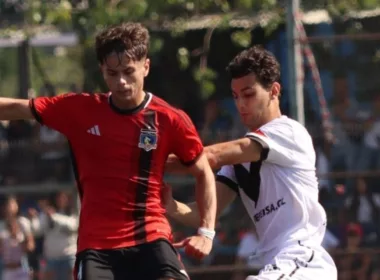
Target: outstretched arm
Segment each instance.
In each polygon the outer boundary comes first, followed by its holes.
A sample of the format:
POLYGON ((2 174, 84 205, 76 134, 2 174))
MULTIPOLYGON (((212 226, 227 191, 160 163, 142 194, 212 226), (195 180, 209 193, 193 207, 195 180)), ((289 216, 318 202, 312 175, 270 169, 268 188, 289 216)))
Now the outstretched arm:
POLYGON ((0 120, 13 120, 28 119, 32 119, 33 115, 31 109, 29 105, 29 100, 25 99, 21 99, 9 98, 0 97, 0 120))
MULTIPOLYGON (((182 224, 196 228, 200 225, 200 216, 195 202, 187 204, 182 203, 173 199, 170 191, 166 196, 165 199, 167 206, 168 215, 175 220, 182 224)), ((216 218, 218 218, 223 211, 236 197, 236 193, 226 185, 220 182, 216 182, 216 193, 217 201, 216 218)))
MULTIPOLYGON (((263 148, 258 142, 247 137, 227 142, 211 145, 204 148, 204 152, 210 164, 211 168, 215 170, 220 168, 225 165, 230 165, 247 162, 251 162, 258 161, 261 159, 263 148)), ((166 166, 166 172, 180 174, 184 174, 189 173, 189 169, 181 163, 179 159, 174 155, 170 155, 167 161, 166 166)))

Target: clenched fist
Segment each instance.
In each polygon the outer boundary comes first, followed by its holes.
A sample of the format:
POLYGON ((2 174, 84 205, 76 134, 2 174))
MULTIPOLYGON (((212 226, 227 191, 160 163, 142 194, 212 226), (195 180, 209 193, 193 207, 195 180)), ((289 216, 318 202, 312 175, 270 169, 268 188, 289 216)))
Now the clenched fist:
POLYGON ((187 238, 177 243, 176 243, 172 245, 176 248, 183 248, 185 249, 185 253, 189 256, 200 260, 209 255, 211 251, 213 243, 213 241, 209 238, 202 235, 196 235, 187 238))

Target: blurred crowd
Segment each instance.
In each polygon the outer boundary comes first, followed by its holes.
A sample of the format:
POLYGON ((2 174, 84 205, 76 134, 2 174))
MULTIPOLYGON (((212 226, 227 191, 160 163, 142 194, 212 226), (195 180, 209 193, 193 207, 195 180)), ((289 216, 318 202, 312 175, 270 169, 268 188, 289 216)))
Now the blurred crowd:
POLYGON ((78 219, 72 194, 65 192, 58 192, 51 196, 44 197, 18 196, 17 198, 13 196, 8 196, 2 201, 3 209, 3 215, 0 225, 0 243, 2 280, 24 280, 35 279, 68 280, 72 279, 72 270, 74 265, 75 259, 77 237, 78 219))
MULTIPOLYGON (((329 222, 323 245, 334 257, 339 269, 339 279, 343 280, 366 279, 375 280, 380 278, 380 186, 378 182, 380 167, 380 94, 374 94, 370 103, 356 101, 349 89, 347 77, 339 76, 334 79, 333 97, 328 101, 333 124, 334 141, 330 142, 325 141, 320 118, 316 112, 307 111, 306 124, 313 138, 317 155, 316 166, 320 184, 320 201, 327 211, 329 222)), ((0 225, 0 248, 3 280, 44 279, 70 280, 75 255, 78 220, 74 193, 59 192, 51 195, 29 195, 7 196, 2 198, 2 219, 0 225)), ((0 123, 0 185, 9 187, 21 185, 73 183, 71 168, 69 148, 65 139, 60 133, 40 125, 33 121, 11 121, 0 123)), ((212 265, 242 265, 247 266, 254 271, 260 267, 255 252, 257 241, 255 230, 239 200, 235 201, 225 212, 219 222, 212 254, 201 262, 188 258, 181 252, 184 263, 189 268, 193 279, 210 279, 207 270, 212 265)), ((205 102, 201 122, 196 125, 205 145, 237 138, 245 134, 245 129, 241 124, 234 108, 233 100, 212 97, 205 102)), ((230 270, 226 271, 220 268, 210 276, 223 280, 243 280, 248 271, 230 270)), ((174 187, 174 196, 181 201, 191 201, 195 198, 193 185, 181 184, 174 187)), ((195 231, 173 223, 174 235, 177 240, 195 231)), ((55 89, 47 84, 42 95, 55 95, 55 89)))

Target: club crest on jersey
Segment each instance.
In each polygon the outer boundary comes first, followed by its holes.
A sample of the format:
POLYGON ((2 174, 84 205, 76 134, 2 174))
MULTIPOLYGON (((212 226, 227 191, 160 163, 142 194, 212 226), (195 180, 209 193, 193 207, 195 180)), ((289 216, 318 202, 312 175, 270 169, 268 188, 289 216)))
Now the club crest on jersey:
POLYGON ((142 129, 140 133, 138 147, 143 149, 147 152, 157 148, 157 138, 158 138, 156 130, 142 129))

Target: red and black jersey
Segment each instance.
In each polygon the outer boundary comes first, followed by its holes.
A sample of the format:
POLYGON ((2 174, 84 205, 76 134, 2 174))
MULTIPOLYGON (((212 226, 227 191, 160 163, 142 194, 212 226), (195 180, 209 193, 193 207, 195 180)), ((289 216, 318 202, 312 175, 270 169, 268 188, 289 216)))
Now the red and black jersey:
POLYGON ((147 92, 143 104, 132 110, 121 110, 114 106, 110 94, 65 94, 51 98, 43 97, 30 100, 30 105, 36 119, 41 123, 64 134, 70 141, 81 202, 78 244, 78 252, 87 249, 109 249, 133 246, 161 238, 171 239, 170 225, 165 216, 165 210, 161 202, 161 194, 165 163, 169 154, 174 153, 186 164, 193 164, 204 148, 192 122, 183 111, 173 108, 161 99, 147 92))

